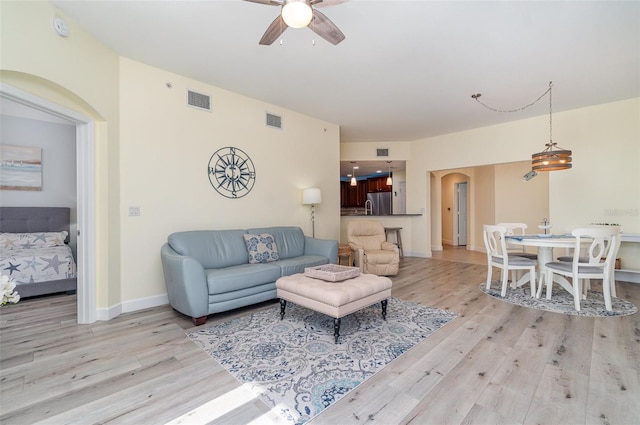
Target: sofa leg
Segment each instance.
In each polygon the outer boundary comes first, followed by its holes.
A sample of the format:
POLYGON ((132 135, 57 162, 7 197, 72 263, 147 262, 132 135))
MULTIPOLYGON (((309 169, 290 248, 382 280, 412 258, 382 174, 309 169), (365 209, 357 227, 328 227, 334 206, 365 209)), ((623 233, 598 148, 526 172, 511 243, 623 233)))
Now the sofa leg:
POLYGON ((280 316, 281 320, 283 320, 285 313, 286 304, 286 300, 282 299, 280 299, 280 308, 281 306, 280 312, 280 316))
POLYGON ((382 314, 383 320, 387 321, 386 320, 387 310, 388 300, 384 299, 386 300, 381 301, 382 314))
POLYGON ((195 325, 198 326, 205 324, 207 320, 208 316, 201 316, 203 317, 193 318, 192 318, 195 325))

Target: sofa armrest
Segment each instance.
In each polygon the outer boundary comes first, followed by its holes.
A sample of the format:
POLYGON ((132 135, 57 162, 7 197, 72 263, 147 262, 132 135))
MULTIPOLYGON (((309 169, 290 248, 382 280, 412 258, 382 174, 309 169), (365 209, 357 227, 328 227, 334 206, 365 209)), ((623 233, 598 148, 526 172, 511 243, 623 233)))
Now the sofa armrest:
POLYGON ((383 241, 381 246, 382 250, 394 251, 398 253, 399 253, 399 249, 397 245, 393 243, 385 241, 383 241))
POLYGON ((334 240, 317 239, 305 236, 305 244, 304 255, 318 255, 327 257, 330 264, 337 264, 338 246, 338 242, 334 240))
POLYGON ((192 257, 185 256, 177 254, 167 243, 161 249, 161 257, 166 288, 170 305, 179 312, 194 318, 204 317, 208 315, 208 288, 204 271, 202 265, 192 257))
POLYGON ((364 248, 361 246, 352 242, 349 242, 350 247, 352 252, 352 255, 355 266, 359 268, 361 273, 364 273, 364 248))

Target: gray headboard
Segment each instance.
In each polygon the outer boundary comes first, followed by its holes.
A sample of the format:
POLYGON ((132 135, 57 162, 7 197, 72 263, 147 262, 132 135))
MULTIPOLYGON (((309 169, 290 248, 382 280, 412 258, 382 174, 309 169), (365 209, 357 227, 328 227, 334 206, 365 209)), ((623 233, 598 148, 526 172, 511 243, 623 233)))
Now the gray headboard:
POLYGON ((15 233, 41 232, 70 231, 70 208, 66 207, 0 207, 0 232, 15 233))

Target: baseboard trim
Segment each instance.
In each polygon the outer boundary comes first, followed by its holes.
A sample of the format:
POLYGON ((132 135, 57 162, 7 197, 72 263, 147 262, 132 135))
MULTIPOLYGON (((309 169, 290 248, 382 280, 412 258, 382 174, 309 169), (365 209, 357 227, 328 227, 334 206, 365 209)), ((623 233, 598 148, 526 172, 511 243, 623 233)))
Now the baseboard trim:
POLYGON ((97 315, 97 320, 103 321, 107 321, 119 316, 120 314, 132 312, 168 304, 168 297, 166 293, 161 295, 158 295, 134 300, 126 301, 107 308, 98 308, 97 315))
POLYGON ((432 252, 430 251, 428 252, 412 252, 404 253, 404 256, 407 257, 412 257, 427 258, 431 258, 432 256, 432 252))
POLYGON ((615 278, 613 278, 617 281, 622 281, 632 283, 640 283, 640 272, 633 270, 635 271, 625 270, 616 270, 615 273, 615 278))

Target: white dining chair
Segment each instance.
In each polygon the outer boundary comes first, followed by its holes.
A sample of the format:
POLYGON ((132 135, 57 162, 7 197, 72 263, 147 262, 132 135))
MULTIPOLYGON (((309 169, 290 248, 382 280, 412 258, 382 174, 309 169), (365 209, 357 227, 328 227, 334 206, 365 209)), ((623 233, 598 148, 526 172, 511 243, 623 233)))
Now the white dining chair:
POLYGON ((581 287, 581 279, 602 279, 602 288, 606 311, 612 311, 612 294, 615 298, 615 278, 614 273, 615 261, 620 245, 620 228, 615 226, 581 228, 573 230, 572 235, 576 238, 572 262, 566 262, 560 261, 550 262, 545 265, 547 286, 546 291, 546 299, 552 299, 553 274, 557 274, 571 278, 571 291, 574 298, 575 311, 580 311, 580 304, 581 298, 587 298, 581 287), (581 246, 586 242, 590 242, 585 256, 581 256, 581 246))
MULTIPOLYGON (((506 228, 506 235, 509 236, 526 235, 527 224, 523 223, 497 223, 497 226, 502 226, 506 228)), ((520 246, 512 245, 507 242, 507 249, 509 254, 531 259, 533 260, 537 260, 537 253, 528 253, 525 246, 520 246)))
POLYGON ((511 256, 507 249, 505 236, 508 230, 503 226, 495 225, 483 225, 483 236, 485 247, 487 253, 488 271, 487 275, 486 290, 490 289, 491 281, 493 273, 493 267, 501 268, 501 281, 502 287, 500 296, 505 297, 508 283, 508 276, 509 270, 528 270, 530 274, 530 288, 532 297, 536 297, 536 274, 535 270, 536 266, 536 261, 527 258, 516 256, 511 256))
MULTIPOLYGON (((523 223, 512 223, 502 222, 495 225, 506 227, 506 236, 513 236, 524 235, 526 234, 527 224, 523 223)), ((516 256, 537 260, 537 253, 530 253, 526 252, 526 247, 523 245, 518 246, 516 245, 510 244, 507 239, 507 250, 509 255, 516 256)), ((512 282, 517 282, 519 275, 517 269, 512 272, 512 282)))

